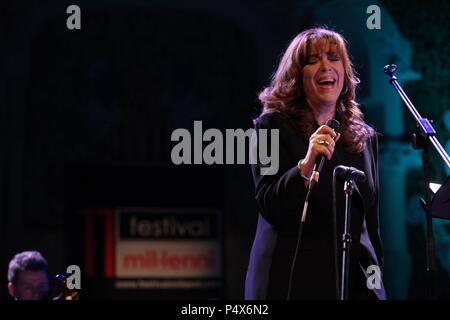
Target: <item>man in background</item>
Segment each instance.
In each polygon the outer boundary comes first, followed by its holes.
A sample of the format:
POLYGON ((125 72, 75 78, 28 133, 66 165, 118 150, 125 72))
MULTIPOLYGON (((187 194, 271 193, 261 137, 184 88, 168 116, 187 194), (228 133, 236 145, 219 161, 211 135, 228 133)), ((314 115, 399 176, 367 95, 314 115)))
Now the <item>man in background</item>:
POLYGON ((8 288, 9 294, 17 300, 41 300, 48 299, 49 288, 48 271, 48 264, 45 258, 37 251, 25 251, 15 255, 13 259, 10 261, 8 271, 8 288))

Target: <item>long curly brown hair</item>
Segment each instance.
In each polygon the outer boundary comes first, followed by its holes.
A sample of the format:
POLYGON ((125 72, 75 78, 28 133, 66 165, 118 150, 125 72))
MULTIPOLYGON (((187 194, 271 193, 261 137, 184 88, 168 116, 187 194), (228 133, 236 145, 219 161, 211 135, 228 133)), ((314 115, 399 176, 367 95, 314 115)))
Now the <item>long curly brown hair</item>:
POLYGON ((263 113, 277 111, 282 112, 294 118, 301 135, 308 139, 313 132, 314 115, 307 103, 302 81, 302 71, 307 62, 308 53, 314 40, 336 45, 337 52, 343 64, 345 76, 343 89, 336 103, 336 118, 341 124, 340 130, 345 147, 348 152, 355 153, 362 152, 368 139, 375 135, 375 131, 364 121, 362 112, 355 100, 356 90, 359 80, 356 75, 348 53, 346 41, 340 33, 324 28, 313 28, 304 31, 297 35, 292 41, 285 52, 276 71, 272 77, 270 85, 259 94, 259 98, 263 105, 263 113))

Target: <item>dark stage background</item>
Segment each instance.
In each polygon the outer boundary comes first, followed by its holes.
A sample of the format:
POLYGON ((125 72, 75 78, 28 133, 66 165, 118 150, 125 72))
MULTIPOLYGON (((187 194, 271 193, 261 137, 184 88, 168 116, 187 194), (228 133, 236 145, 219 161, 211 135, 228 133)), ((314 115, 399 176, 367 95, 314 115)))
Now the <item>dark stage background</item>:
MULTIPOLYGON (((362 80, 358 96, 368 120, 382 135, 380 154, 382 234, 386 250, 386 283, 389 297, 398 299, 421 298, 426 295, 424 276, 425 260, 424 221, 418 198, 422 192, 420 153, 409 146, 409 137, 415 124, 382 72, 384 64, 397 63, 402 84, 422 115, 433 120, 441 143, 450 151, 449 43, 448 2, 444 1, 175 1, 90 1, 7 1, 0 4, 0 286, 0 299, 7 299, 6 276, 8 260, 19 250, 39 249, 49 261, 51 274, 63 272, 69 264, 81 265, 83 274, 81 298, 219 298, 242 299, 246 267, 256 225, 257 212, 253 197, 253 186, 248 165, 173 165, 171 159, 171 133, 178 128, 193 130, 194 119, 203 121, 203 128, 231 129, 252 127, 252 119, 261 109, 256 95, 268 82, 282 52, 293 37, 303 29, 317 25, 326 25, 342 32, 349 41, 357 72, 362 80), (196 292, 187 290, 131 290, 118 293, 103 271, 111 267, 103 249, 108 226, 104 223, 105 211, 123 208, 171 208, 175 210, 209 208, 219 212, 218 246, 222 265, 217 289, 196 292), (81 30, 68 30, 66 9, 71 3, 81 7, 81 30), (368 5, 377 4, 381 10, 381 30, 369 30, 366 25, 368 5), (91 239, 87 234, 86 215, 93 215, 91 239), (87 252, 91 252, 93 261, 86 262, 87 252), (87 271, 89 262, 97 268, 87 271)), ((434 224, 440 276, 439 298, 450 298, 450 223, 438 219, 434 224)), ((442 183, 449 172, 432 151, 431 180, 442 183)))

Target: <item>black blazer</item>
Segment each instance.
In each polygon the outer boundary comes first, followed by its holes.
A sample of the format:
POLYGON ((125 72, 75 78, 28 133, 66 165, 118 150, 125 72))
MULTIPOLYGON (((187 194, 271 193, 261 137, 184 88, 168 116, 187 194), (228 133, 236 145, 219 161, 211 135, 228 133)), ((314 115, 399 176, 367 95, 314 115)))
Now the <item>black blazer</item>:
MULTIPOLYGON (((341 256, 341 244, 345 199, 343 188, 344 181, 337 179, 337 240, 335 237, 332 207, 332 179, 334 166, 341 165, 352 166, 365 172, 367 178, 365 182, 357 182, 352 198, 351 215, 351 225, 352 243, 350 275, 350 298, 371 298, 386 299, 386 294, 382 283, 380 289, 368 290, 366 286, 366 270, 369 265, 383 266, 383 250, 379 232, 378 193, 377 141, 376 137, 367 143, 363 152, 359 154, 348 153, 343 148, 342 140, 338 140, 332 159, 325 162, 319 181, 311 198, 303 233, 302 244, 297 259, 292 288, 292 299, 336 299, 337 283, 335 275, 335 267, 337 262, 340 276, 341 256), (338 250, 334 250, 336 242, 338 250)), ((296 163, 306 156, 308 141, 300 136, 291 118, 281 112, 265 113, 256 120, 255 129, 279 129, 279 171, 274 175, 261 175, 259 165, 251 165, 255 186, 255 197, 259 210, 257 228, 250 256, 246 279, 245 299, 286 299, 291 266, 297 239, 299 220, 307 190, 296 163)))

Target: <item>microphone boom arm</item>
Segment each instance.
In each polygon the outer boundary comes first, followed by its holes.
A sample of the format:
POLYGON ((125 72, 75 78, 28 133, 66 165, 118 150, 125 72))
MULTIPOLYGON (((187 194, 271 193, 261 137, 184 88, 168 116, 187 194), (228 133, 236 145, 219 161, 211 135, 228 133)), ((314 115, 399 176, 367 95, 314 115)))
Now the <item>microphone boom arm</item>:
POLYGON ((428 279, 428 295, 431 300, 437 298, 437 288, 435 243, 433 233, 433 225, 432 220, 433 216, 431 206, 431 196, 429 186, 430 181, 429 176, 429 140, 440 156, 450 169, 450 158, 436 137, 436 132, 429 120, 421 116, 399 84, 394 74, 397 69, 396 65, 392 64, 384 66, 384 72, 388 75, 389 80, 405 103, 408 109, 412 114, 421 130, 421 136, 417 137, 413 134, 413 147, 417 149, 417 147, 422 148, 422 156, 425 200, 421 199, 426 215, 426 272, 428 279))
POLYGON ((450 169, 450 158, 436 137, 436 132, 431 123, 428 119, 422 117, 406 94, 398 82, 397 78, 394 74, 397 69, 397 66, 393 64, 384 66, 384 72, 389 76, 389 81, 394 87, 402 99, 405 103, 408 109, 415 119, 418 125, 421 129, 422 133, 433 145, 440 156, 444 161, 450 169))

